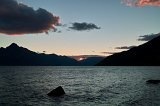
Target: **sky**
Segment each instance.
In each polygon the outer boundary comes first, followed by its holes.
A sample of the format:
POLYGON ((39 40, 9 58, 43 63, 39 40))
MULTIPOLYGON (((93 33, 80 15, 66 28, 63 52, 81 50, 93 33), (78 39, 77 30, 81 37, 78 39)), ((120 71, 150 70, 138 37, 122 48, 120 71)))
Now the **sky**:
MULTIPOLYGON (((30 19, 34 19, 32 17, 33 15, 36 22, 32 20, 32 23, 36 23, 31 25, 34 27, 30 27, 31 24, 26 23, 31 21, 25 17, 18 18, 18 20, 24 21, 25 27, 29 26, 29 28, 23 28, 23 26, 17 26, 17 21, 11 23, 10 18, 7 17, 11 15, 4 16, 7 20, 6 24, 0 17, 0 47, 6 47, 12 43, 16 43, 21 46, 25 47, 29 49, 37 52, 41 52, 46 51, 47 55, 53 53, 60 55, 108 55, 111 53, 119 52, 125 49, 120 47, 125 47, 136 46, 141 44, 145 42, 145 41, 138 40, 140 36, 151 34, 156 34, 160 32, 160 0, 155 0, 155 2, 148 2, 151 0, 123 0, 125 1, 119 0, 17 0, 18 3, 26 5, 25 6, 21 5, 22 8, 25 8, 22 14, 28 11, 26 8, 33 8, 35 13, 39 15, 35 16, 31 11, 30 19), (2 30, 1 24, 2 25, 5 23, 5 30, 2 30), (8 28, 9 24, 11 27, 8 28), (50 18, 53 17, 53 19, 50 18)), ((0 15, 5 12, 0 7, 0 15)), ((13 12, 8 12, 7 14, 15 13, 13 12)), ((6 0, 9 1, 14 1, 12 0, 6 0)))

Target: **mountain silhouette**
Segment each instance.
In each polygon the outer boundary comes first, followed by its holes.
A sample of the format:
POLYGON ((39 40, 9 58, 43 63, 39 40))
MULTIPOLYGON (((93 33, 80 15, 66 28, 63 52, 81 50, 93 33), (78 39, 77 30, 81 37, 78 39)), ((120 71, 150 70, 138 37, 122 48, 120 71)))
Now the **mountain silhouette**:
POLYGON ((100 56, 98 57, 89 57, 83 60, 79 61, 79 64, 82 66, 93 66, 100 62, 100 61, 104 59, 105 58, 100 56))
POLYGON ((135 47, 127 51, 119 52, 121 53, 116 53, 112 55, 107 57, 96 65, 99 66, 160 66, 160 36, 159 36, 155 38, 150 41, 148 41, 148 42, 141 45, 137 47, 135 47))
POLYGON ((2 66, 73 66, 71 65, 75 66, 79 64, 78 63, 75 59, 70 58, 66 56, 59 56, 55 54, 50 54, 38 53, 34 52, 22 47, 19 47, 17 44, 13 43, 11 45, 5 48, 0 48, 0 61, 1 59, 0 64, 2 66))
POLYGON ((92 66, 96 64, 101 61, 104 57, 89 57, 84 60, 80 61, 78 61, 70 57, 64 56, 60 56, 55 54, 51 54, 37 53, 33 51, 26 49, 28 48, 21 47, 14 43, 11 44, 11 45, 5 48, 0 47, 0 66, 92 66))

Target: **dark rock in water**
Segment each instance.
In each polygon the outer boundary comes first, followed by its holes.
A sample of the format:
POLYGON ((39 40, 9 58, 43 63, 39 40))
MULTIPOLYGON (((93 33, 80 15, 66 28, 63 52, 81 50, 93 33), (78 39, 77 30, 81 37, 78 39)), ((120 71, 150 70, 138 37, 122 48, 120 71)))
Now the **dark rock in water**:
POLYGON ((147 84, 159 84, 160 82, 160 80, 147 80, 147 82, 146 80, 147 84))
POLYGON ((63 96, 65 93, 64 89, 60 86, 58 87, 47 94, 49 96, 58 97, 59 96, 63 96))

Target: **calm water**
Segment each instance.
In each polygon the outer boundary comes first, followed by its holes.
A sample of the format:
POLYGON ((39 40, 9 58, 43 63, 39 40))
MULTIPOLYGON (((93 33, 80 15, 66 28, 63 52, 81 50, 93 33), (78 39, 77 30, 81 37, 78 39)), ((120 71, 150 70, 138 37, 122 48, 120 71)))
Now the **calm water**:
POLYGON ((160 79, 160 67, 0 67, 0 105, 32 105, 43 106, 47 105, 56 106, 160 106, 160 85, 148 85, 144 82, 149 79, 160 79), (58 98, 52 98, 47 96, 46 94, 53 89, 61 85, 65 89, 66 95, 62 97, 58 98))

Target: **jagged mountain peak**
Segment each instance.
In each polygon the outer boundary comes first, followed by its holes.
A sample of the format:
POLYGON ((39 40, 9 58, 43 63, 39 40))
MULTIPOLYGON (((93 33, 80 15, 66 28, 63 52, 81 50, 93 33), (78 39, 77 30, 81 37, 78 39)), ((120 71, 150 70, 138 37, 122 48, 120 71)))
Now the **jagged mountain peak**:
POLYGON ((19 48, 19 46, 15 43, 13 43, 6 48, 19 48))

